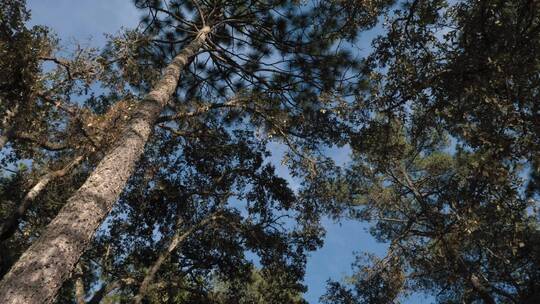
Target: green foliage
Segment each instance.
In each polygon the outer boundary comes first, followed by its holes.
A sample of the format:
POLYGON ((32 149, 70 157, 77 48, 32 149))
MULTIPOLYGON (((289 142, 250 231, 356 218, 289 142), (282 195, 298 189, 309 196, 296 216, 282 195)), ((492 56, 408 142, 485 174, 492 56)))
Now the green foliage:
POLYGON ((538 241, 538 199, 535 181, 538 153, 537 84, 538 64, 534 50, 538 48, 539 9, 536 3, 528 1, 404 1, 400 7, 386 16, 385 33, 376 40, 365 70, 372 88, 358 98, 358 107, 369 114, 361 118, 362 129, 352 135, 353 161, 346 175, 351 184, 350 195, 355 198, 349 209, 349 215, 372 223, 371 233, 378 239, 389 244, 388 255, 381 260, 362 261, 357 267, 355 278, 349 285, 331 282, 325 300, 330 303, 395 303, 412 292, 421 292, 434 295, 439 303, 533 303, 539 300, 538 241))
MULTIPOLYGON (((213 28, 201 51, 191 59, 167 108, 157 122, 154 136, 122 196, 79 264, 80 270, 64 285, 57 302, 71 302, 82 285, 89 302, 128 302, 138 295, 146 302, 204 303, 213 301, 215 277, 233 286, 220 296, 226 302, 301 303, 302 283, 307 252, 320 247, 324 231, 318 222, 322 212, 332 207, 320 193, 302 201, 268 161, 267 143, 280 142, 288 148, 285 164, 309 187, 331 187, 324 170, 334 166, 318 152, 321 148, 345 143, 349 126, 345 120, 348 104, 344 99, 333 101, 339 95, 350 95, 360 84, 352 79, 359 74, 360 62, 349 50, 358 30, 372 28, 378 16, 392 1, 375 1, 361 9, 346 2, 251 1, 134 1, 136 6, 146 12, 140 28, 125 30, 110 36, 107 46, 101 50, 76 46, 64 58, 59 57, 59 42, 43 33, 43 47, 34 40, 22 39, 23 45, 3 44, 29 57, 28 83, 21 82, 25 95, 8 107, 2 104, 2 113, 13 113, 13 127, 3 132, 13 152, 3 160, 7 168, 25 159, 29 170, 14 172, 23 182, 7 179, 1 183, 14 189, 14 202, 1 200, 2 215, 22 203, 26 194, 48 176, 54 176, 17 219, 14 231, 3 244, 13 253, 2 272, 6 270, 34 239, 117 140, 135 108, 163 73, 166 65, 206 26, 213 28), (257 258, 260 270, 256 272, 247 251, 257 258), (69 167, 71 160, 83 158, 75 168, 69 167), (68 167, 69 173, 55 174, 68 167)), ((24 2, 10 1, 5 7, 25 17, 24 2)), ((18 31, 29 31, 18 21, 13 23, 18 31)), ((11 90, 2 88, 0 93, 11 94, 11 90)), ((21 71, 13 69, 7 75, 21 71)))
POLYGON ((216 279, 215 286, 211 296, 214 303, 224 304, 229 303, 252 304, 256 303, 265 304, 277 303, 292 304, 305 304, 306 302, 302 299, 301 294, 302 289, 283 271, 278 269, 273 269, 259 270, 253 267, 248 281, 241 282, 233 281, 225 277, 216 279))
POLYGON ((67 174, 58 174, 39 194, 17 222, 15 231, 2 244, 2 275, 39 234, 115 142, 133 110, 163 73, 165 67, 206 25, 213 28, 204 46, 190 61, 169 104, 156 123, 155 133, 123 194, 78 265, 82 269, 63 287, 58 303, 75 301, 75 285, 82 285, 88 302, 127 303, 140 293, 144 303, 305 303, 301 297, 307 253, 320 247, 325 233, 319 219, 326 214, 335 218, 342 215, 371 223, 372 235, 389 246, 386 257, 365 256, 353 265, 355 273, 343 283, 330 282, 324 303, 394 303, 417 291, 435 295, 439 303, 536 303, 540 293, 538 211, 540 152, 538 87, 540 35, 539 7, 535 1, 470 1, 416 0, 395 2, 387 0, 287 1, 161 1, 133 1, 145 14, 139 27, 108 36, 109 42, 103 50, 77 47, 64 58, 58 57, 60 42, 44 27, 25 28, 29 15, 22 1, 10 0, 0 3, 0 91, 1 135, 10 145, 1 154, 2 176, 0 183, 0 217, 6 218, 36 184, 50 172, 59 172, 78 156, 83 160, 67 174), (269 142, 287 147, 282 163, 301 186, 295 192, 269 162, 269 142), (374 40, 372 54, 363 61, 354 51, 361 31, 380 25, 384 32, 374 40), (346 146, 352 149, 352 160, 346 169, 340 168, 323 152, 325 148, 346 146), (156 272, 143 293, 142 284, 154 268, 156 272))

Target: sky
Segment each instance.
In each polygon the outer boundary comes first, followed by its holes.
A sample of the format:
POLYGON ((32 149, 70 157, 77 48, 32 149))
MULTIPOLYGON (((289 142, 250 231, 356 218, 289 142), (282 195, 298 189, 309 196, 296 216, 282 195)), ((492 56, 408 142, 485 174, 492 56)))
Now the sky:
MULTIPOLYGON (((77 42, 95 47, 103 47, 106 40, 104 34, 110 34, 118 32, 122 28, 133 28, 137 26, 139 21, 139 13, 135 8, 130 0, 27 0, 28 7, 31 11, 31 25, 37 24, 49 26, 58 36, 65 47, 70 48, 77 42)), ((327 231, 324 246, 311 254, 308 260, 304 284, 309 288, 304 298, 311 304, 317 304, 319 297, 325 293, 327 280, 341 280, 345 276, 351 274, 351 264, 355 258, 355 252, 363 251, 378 254, 384 254, 386 246, 375 241, 368 233, 366 225, 355 221, 344 221, 337 223, 329 219, 324 219, 323 223, 327 231)), ((287 179, 294 189, 295 181, 291 180, 286 168, 280 165, 280 156, 284 151, 277 145, 272 145, 273 153, 272 160, 276 165, 278 174, 287 179)), ((348 155, 348 149, 330 149, 329 151, 338 163, 346 162, 348 155)), ((422 296, 413 296, 404 303, 432 303, 422 296)), ((368 41, 373 35, 366 35, 368 41)), ((365 45, 370 45, 367 40, 365 45)))

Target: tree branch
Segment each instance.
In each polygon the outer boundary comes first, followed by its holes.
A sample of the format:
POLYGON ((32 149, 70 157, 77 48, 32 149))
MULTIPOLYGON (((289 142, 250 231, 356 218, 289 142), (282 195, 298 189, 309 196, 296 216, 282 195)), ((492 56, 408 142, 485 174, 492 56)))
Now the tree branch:
MULTIPOLYGON (((194 225, 182 233, 178 229, 173 236, 166 250, 161 253, 144 278, 139 288, 137 295, 134 297, 133 302, 135 304, 140 304, 147 292, 151 284, 160 268, 173 251, 187 239, 190 235, 196 231, 209 223, 214 221, 221 217, 218 211, 194 225)), ((180 218, 177 224, 178 226, 180 223, 180 218)))
POLYGON ((50 182, 57 178, 65 176, 67 174, 83 160, 83 156, 78 156, 60 170, 50 172, 41 177, 37 183, 30 189, 14 212, 4 220, 0 226, 0 241, 6 240, 14 234, 22 218, 26 213, 31 204, 35 199, 46 187, 50 182))

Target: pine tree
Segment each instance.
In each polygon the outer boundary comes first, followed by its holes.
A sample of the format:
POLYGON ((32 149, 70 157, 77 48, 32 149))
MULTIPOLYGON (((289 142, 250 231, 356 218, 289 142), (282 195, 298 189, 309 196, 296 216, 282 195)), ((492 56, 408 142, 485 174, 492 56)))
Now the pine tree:
MULTIPOLYGON (((91 56, 85 61, 66 61, 47 54, 41 59, 56 63, 66 79, 64 92, 38 92, 38 98, 63 110, 65 115, 73 114, 69 125, 78 126, 77 139, 80 134, 85 138, 83 148, 76 142, 69 146, 70 151, 86 151, 91 159, 87 179, 79 188, 0 282, 0 301, 7 303, 49 303, 53 301, 62 283, 68 279, 94 234, 122 193, 156 126, 175 136, 204 135, 204 129, 197 130, 196 120, 186 120, 202 113, 218 113, 215 123, 231 126, 241 124, 261 130, 266 136, 279 138, 288 145, 294 158, 311 166, 313 173, 317 170, 314 159, 309 154, 318 144, 343 143, 339 117, 322 110, 323 102, 319 97, 336 93, 349 94, 355 90, 356 83, 347 79, 360 66, 347 50, 335 47, 342 41, 355 39, 356 28, 373 26, 374 13, 366 14, 361 10, 344 10, 342 6, 331 2, 303 4, 292 1, 190 1, 186 3, 177 1, 136 1, 137 6, 148 11, 146 31, 126 33, 132 44, 127 46, 112 41, 110 53, 97 58, 91 56), (85 91, 95 78, 116 90, 113 100, 128 96, 132 98, 123 103, 117 102, 102 114, 96 115, 50 96, 73 94, 71 85, 77 76, 86 83, 81 86, 85 91), (111 53, 119 59, 112 64, 105 62, 111 53), (117 126, 111 127, 116 118, 126 119, 117 126), (119 65, 122 69, 120 77, 113 72, 119 65), (351 22, 356 15, 361 16, 360 22, 351 22), (126 85, 132 85, 132 89, 126 92, 126 85), (97 124, 104 128, 93 128, 97 124)), ((106 108, 107 97, 94 104, 106 108)), ((51 139, 51 133, 45 133, 42 138, 51 139)), ((32 142, 45 143, 39 137, 32 142)), ((14 137, 14 142, 25 136, 14 137)), ((76 152, 73 159, 80 157, 76 152)))
POLYGON ((349 284, 331 283, 325 299, 326 303, 381 303, 396 302, 415 291, 434 295, 438 303, 535 303, 539 300, 538 193, 534 180, 537 168, 539 130, 537 93, 538 79, 538 59, 535 53, 539 46, 539 5, 531 1, 404 1, 401 7, 387 17, 384 35, 378 38, 365 73, 370 76, 371 92, 358 96, 358 108, 371 114, 362 121, 363 128, 352 135, 353 161, 344 178, 350 205, 343 206, 353 216, 372 223, 372 234, 378 239, 389 244, 387 256, 359 259, 349 284))

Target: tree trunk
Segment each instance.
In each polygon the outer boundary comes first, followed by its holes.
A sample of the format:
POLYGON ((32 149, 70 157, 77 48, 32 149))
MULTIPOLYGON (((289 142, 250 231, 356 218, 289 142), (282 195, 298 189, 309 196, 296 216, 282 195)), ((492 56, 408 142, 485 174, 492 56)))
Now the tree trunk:
POLYGON ((25 196, 15 211, 6 218, 0 226, 0 241, 4 241, 11 237, 15 232, 21 219, 26 213, 31 204, 35 199, 45 188, 50 182, 56 178, 61 177, 69 173, 71 169, 79 164, 83 160, 83 156, 78 156, 65 167, 59 170, 47 173, 42 177, 39 180, 30 190, 25 196))
POLYGON ((53 302, 59 289, 72 272, 75 265, 91 240, 95 232, 108 214, 120 195, 144 150, 144 146, 151 134, 155 121, 176 89, 181 72, 190 59, 202 46, 210 31, 210 27, 204 27, 193 41, 182 50, 166 68, 163 76, 152 90, 138 105, 116 146, 111 149, 84 183, 67 202, 53 221, 48 225, 43 233, 20 258, 0 283, 0 304, 32 304, 53 302))
POLYGON ((172 252, 190 236, 193 232, 207 224, 215 220, 219 217, 217 214, 213 214, 191 227, 183 233, 178 230, 173 236, 166 250, 161 253, 144 278, 139 288, 137 295, 134 297, 133 302, 135 304, 140 304, 147 293, 151 283, 153 282, 156 274, 163 264, 167 259, 172 252))

